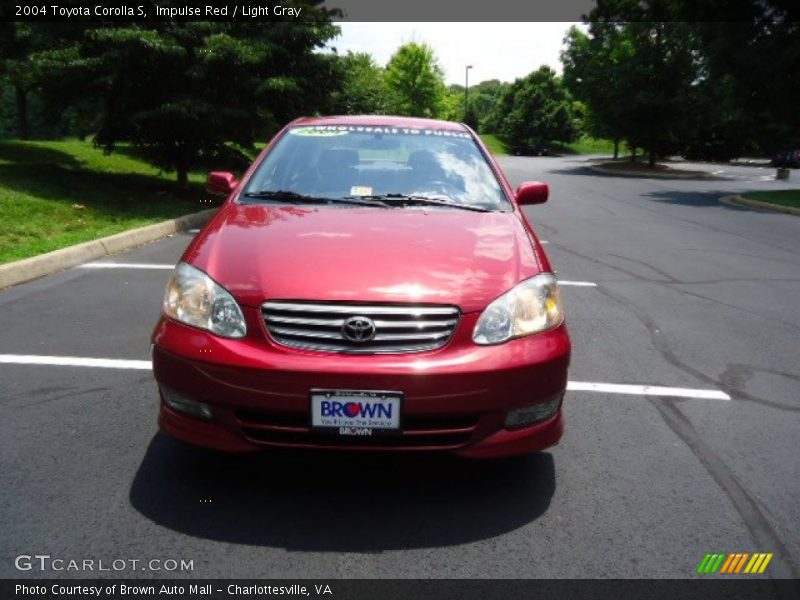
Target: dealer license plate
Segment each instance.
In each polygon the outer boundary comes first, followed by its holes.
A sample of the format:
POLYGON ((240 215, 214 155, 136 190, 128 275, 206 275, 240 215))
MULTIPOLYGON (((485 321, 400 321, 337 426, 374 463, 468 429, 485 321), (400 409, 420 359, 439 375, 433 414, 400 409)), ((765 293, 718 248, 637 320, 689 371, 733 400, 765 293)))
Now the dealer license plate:
POLYGON ((311 428, 339 435, 367 436, 376 434, 397 433, 401 432, 401 414, 403 394, 401 392, 361 390, 324 390, 316 389, 311 391, 311 428))

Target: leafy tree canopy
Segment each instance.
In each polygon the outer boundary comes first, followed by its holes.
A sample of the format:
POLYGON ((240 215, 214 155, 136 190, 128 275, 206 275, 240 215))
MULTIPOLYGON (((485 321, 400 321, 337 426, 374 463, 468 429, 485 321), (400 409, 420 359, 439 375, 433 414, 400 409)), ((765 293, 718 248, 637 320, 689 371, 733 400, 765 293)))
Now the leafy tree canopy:
POLYGON ((409 43, 400 47, 390 60, 386 68, 385 79, 390 95, 390 109, 394 114, 422 117, 435 118, 442 116, 445 106, 446 89, 443 72, 431 47, 423 43, 409 43))
POLYGON ((799 142, 800 116, 796 108, 800 93, 800 80, 794 74, 800 71, 800 8, 785 0, 711 0, 699 3, 676 0, 600 0, 588 17, 589 35, 573 28, 566 37, 567 48, 562 55, 565 81, 571 92, 587 105, 587 126, 594 135, 627 140, 630 146, 648 149, 652 165, 656 156, 679 152, 696 158, 727 159, 745 152, 769 151, 799 142), (720 22, 720 14, 729 18, 720 22))
POLYGON ((504 135, 513 146, 533 146, 556 141, 561 142, 570 142, 576 137, 572 112, 572 101, 562 81, 551 68, 544 66, 525 77, 517 80, 503 93, 495 110, 500 133, 504 135))
POLYGON ((331 101, 333 112, 337 114, 385 114, 389 108, 389 93, 385 82, 383 69, 377 65, 370 54, 349 52, 338 58, 338 76, 341 80, 341 89, 334 92, 331 101))
POLYGON ((77 104, 89 96, 97 101, 96 143, 111 152, 118 141, 129 140, 159 167, 176 172, 179 182, 185 185, 189 169, 228 152, 228 141, 247 147, 293 117, 323 109, 336 85, 334 59, 316 51, 338 32, 326 10, 308 6, 303 11, 306 21, 247 24, 240 23, 184 22, 103 24, 87 30, 76 44, 39 54, 38 59, 46 73, 43 83, 51 98, 67 99, 77 104))

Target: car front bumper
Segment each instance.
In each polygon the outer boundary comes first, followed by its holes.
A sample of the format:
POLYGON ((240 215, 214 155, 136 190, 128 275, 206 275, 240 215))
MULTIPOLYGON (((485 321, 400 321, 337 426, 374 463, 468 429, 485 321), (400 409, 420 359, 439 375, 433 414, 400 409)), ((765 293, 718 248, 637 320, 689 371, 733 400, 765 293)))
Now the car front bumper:
POLYGON ((466 314, 451 341, 440 350, 416 354, 350 355, 293 350, 256 335, 239 340, 226 339, 162 318, 154 330, 152 353, 154 374, 161 391, 159 425, 167 433, 186 442, 229 452, 244 452, 266 447, 322 448, 344 450, 447 451, 467 457, 497 457, 537 451, 556 444, 563 434, 564 420, 560 403, 554 414, 542 421, 516 429, 505 429, 505 416, 513 409, 561 399, 566 388, 571 344, 565 327, 495 346, 477 346, 470 339, 477 315, 466 314), (404 393, 402 433, 367 437, 329 435, 312 430, 309 423, 310 389, 395 390, 404 393), (164 401, 165 390, 210 405, 214 417, 205 421, 170 409, 164 401))

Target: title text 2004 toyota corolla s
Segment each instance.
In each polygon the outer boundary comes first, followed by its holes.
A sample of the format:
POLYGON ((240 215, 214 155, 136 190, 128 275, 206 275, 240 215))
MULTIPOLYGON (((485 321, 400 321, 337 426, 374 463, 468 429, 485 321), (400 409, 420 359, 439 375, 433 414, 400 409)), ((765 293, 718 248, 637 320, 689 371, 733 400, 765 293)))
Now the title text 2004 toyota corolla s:
POLYGON ((546 201, 548 189, 543 183, 527 183, 513 193, 496 164, 471 130, 456 123, 393 117, 332 117, 297 120, 280 132, 239 183, 228 173, 210 173, 208 190, 227 195, 226 203, 192 242, 169 279, 160 320, 153 333, 153 364, 161 395, 160 424, 164 431, 187 442, 227 451, 244 451, 273 446, 376 450, 444 450, 470 457, 494 457, 537 451, 557 443, 563 433, 562 400, 566 386, 570 347, 557 284, 545 253, 519 207, 546 201))

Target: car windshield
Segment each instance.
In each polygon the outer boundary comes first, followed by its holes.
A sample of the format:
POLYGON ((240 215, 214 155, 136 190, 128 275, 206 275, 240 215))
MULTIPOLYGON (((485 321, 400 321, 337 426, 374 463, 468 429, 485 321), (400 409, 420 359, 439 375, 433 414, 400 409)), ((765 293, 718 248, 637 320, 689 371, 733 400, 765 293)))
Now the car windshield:
POLYGON ((279 141, 253 175, 243 193, 244 198, 290 201, 292 194, 329 201, 346 198, 382 198, 396 206, 447 209, 447 205, 462 205, 489 210, 510 210, 510 205, 485 157, 467 132, 438 129, 343 125, 291 127, 279 141), (419 200, 436 199, 441 204, 425 204, 419 200), (277 198, 271 191, 281 191, 277 198))

